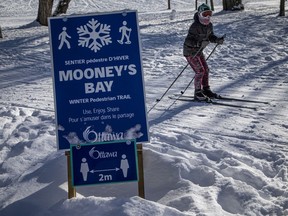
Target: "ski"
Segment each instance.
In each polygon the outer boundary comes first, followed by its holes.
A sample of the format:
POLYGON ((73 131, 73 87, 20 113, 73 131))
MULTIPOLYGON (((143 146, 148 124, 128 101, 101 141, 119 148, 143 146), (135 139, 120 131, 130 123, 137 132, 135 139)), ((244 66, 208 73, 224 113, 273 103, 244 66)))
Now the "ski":
MULTIPOLYGON (((253 100, 243 99, 231 97, 227 97, 219 95, 220 96, 214 99, 217 100, 231 101, 235 101, 243 102, 252 103, 267 104, 269 104, 269 102, 263 101, 253 100)), ((194 99, 194 96, 190 95, 184 95, 178 94, 174 94, 175 97, 180 97, 194 99)))
POLYGON ((244 102, 253 103, 264 104, 268 104, 270 103, 266 101, 252 100, 244 99, 229 97, 227 97, 219 95, 219 98, 216 98, 220 100, 235 101, 244 102))
POLYGON ((198 101, 194 100, 194 97, 187 97, 179 96, 177 97, 169 96, 170 99, 176 100, 189 102, 202 103, 210 104, 215 105, 231 107, 246 109, 248 109, 252 110, 257 111, 257 107, 246 106, 244 105, 240 105, 228 103, 224 103, 216 101, 211 99, 203 101, 198 101))

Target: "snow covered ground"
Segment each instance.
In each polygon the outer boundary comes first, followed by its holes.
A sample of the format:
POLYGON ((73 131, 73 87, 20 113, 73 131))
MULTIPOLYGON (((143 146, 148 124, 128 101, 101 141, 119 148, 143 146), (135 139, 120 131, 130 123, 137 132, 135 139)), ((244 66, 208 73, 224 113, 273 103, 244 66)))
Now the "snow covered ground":
MULTIPOLYGON (((149 113, 150 143, 144 144, 145 199, 138 198, 137 183, 131 183, 83 187, 77 189, 77 197, 67 200, 67 177, 66 158, 63 151, 57 151, 49 40, 47 27, 40 26, 33 22, 37 16, 38 0, 0 1, 0 18, 4 39, 0 39, 0 216, 25 215, 29 216, 100 215, 132 216, 136 215, 155 216, 209 215, 213 216, 240 215, 288 215, 288 176, 287 171, 288 161, 288 119, 287 115, 288 95, 288 22, 287 17, 278 17, 279 9, 279 0, 244 1, 245 10, 240 12, 223 12, 221 1, 215 1, 215 13, 213 19, 216 35, 227 34, 224 45, 219 46, 208 61, 211 72, 210 84, 215 91, 223 95, 252 100, 266 101, 270 104, 243 103, 233 102, 235 104, 257 107, 257 111, 248 109, 184 102, 171 100, 167 96, 179 92, 185 88, 194 75, 191 69, 187 68, 168 93, 149 113)), ((83 0, 72 1, 68 14, 128 9, 137 9, 139 13, 139 22, 143 52, 143 60, 147 105, 148 111, 163 94, 187 63, 182 55, 182 45, 194 13, 194 2, 186 0, 171 0, 172 8, 176 10, 175 16, 167 7, 167 1, 143 0, 127 1, 110 1, 83 0)), ((208 55, 215 45, 211 44, 204 51, 208 55)), ((191 85, 185 94, 192 94, 194 89, 191 85)))

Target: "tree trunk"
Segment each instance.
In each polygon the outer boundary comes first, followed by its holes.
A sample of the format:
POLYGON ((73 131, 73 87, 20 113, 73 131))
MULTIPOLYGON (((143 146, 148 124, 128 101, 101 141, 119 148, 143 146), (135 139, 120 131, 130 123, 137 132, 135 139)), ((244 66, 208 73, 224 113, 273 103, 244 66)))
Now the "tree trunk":
POLYGON ((66 14, 67 10, 68 10, 69 4, 71 1, 72 0, 60 0, 55 11, 54 10, 53 16, 57 16, 61 14, 66 14))
POLYGON ((231 10, 234 5, 234 1, 232 0, 223 0, 223 10, 231 10))
POLYGON ((48 26, 48 16, 49 18, 52 14, 52 12, 53 2, 55 0, 39 0, 38 15, 36 21, 40 23, 41 25, 48 26))
POLYGON ((280 0, 280 11, 279 16, 285 16, 285 0, 280 0))
POLYGON ((224 0, 222 1, 223 5, 223 10, 243 10, 244 8, 243 3, 242 5, 242 0, 224 0))
POLYGON ((1 26, 0 27, 0 38, 3 38, 1 26))
POLYGON ((212 11, 214 11, 214 4, 213 0, 210 0, 210 6, 212 11))

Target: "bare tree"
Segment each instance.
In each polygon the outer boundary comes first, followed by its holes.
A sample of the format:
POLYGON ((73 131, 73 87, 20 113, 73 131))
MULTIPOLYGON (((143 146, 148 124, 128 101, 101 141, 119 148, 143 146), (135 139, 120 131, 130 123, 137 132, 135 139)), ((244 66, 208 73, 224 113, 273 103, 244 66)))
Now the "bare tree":
MULTIPOLYGON (((40 23, 41 25, 48 26, 48 17, 51 17, 52 15, 52 11, 54 0, 39 0, 38 14, 37 17, 36 21, 40 23)), ((59 0, 57 7, 54 12, 52 16, 56 16, 60 14, 66 13, 68 9, 69 5, 69 3, 72 1, 70 0, 59 0)))
POLYGON ((38 13, 38 15, 36 21, 40 23, 41 25, 48 26, 48 16, 49 18, 52 14, 53 1, 55 0, 39 0, 38 13))
POLYGON ((56 9, 55 10, 53 14, 53 16, 56 16, 62 14, 66 14, 67 10, 68 10, 69 4, 71 1, 72 0, 59 0, 59 2, 56 9))

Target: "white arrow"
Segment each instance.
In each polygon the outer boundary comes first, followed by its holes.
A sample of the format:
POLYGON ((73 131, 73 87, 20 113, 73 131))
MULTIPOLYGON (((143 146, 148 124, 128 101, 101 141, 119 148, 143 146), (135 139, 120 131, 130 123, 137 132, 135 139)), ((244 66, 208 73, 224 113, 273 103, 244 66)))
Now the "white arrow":
POLYGON ((98 170, 94 170, 88 171, 92 173, 99 172, 112 171, 116 171, 120 170, 120 169, 116 167, 115 169, 110 169, 98 170))

